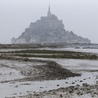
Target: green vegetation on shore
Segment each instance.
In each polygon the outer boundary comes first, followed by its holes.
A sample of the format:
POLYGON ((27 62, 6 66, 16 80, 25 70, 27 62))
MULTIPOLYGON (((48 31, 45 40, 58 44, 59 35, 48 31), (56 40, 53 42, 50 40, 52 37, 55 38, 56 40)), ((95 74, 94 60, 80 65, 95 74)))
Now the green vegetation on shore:
POLYGON ((15 54, 15 56, 28 57, 36 57, 49 58, 64 58, 77 59, 92 59, 93 60, 94 59, 98 59, 98 57, 95 55, 39 55, 25 54, 15 54))
POLYGON ((29 57, 36 57, 49 58, 63 58, 76 59, 89 59, 93 60, 94 59, 98 59, 97 55, 89 53, 74 52, 72 51, 64 51, 50 50, 23 50, 19 51, 11 52, 15 55, 14 56, 29 57))
POLYGON ((61 58, 76 59, 84 59, 97 60, 98 58, 98 56, 97 55, 92 53, 88 53, 84 52, 85 53, 81 52, 67 51, 53 50, 40 50, 36 48, 37 49, 22 50, 18 51, 20 50, 15 51, 1 52, 0 53, 1 54, 0 58, 4 57, 2 58, 6 57, 4 58, 9 57, 33 57, 48 58, 61 58))

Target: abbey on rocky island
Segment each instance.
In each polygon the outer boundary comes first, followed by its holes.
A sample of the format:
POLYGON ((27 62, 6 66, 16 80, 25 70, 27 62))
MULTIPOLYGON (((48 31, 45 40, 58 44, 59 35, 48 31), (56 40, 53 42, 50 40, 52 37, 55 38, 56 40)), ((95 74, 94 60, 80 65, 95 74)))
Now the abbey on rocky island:
POLYGON ((90 40, 89 39, 78 36, 71 31, 70 32, 65 30, 64 25, 62 22, 62 20, 60 20, 53 14, 51 14, 50 6, 49 6, 47 14, 47 16, 41 17, 39 21, 38 19, 36 22, 31 23, 29 27, 25 29, 25 31, 17 38, 12 38, 11 42, 13 43, 11 44, 31 44, 31 43, 35 44, 50 43, 90 43, 90 40))

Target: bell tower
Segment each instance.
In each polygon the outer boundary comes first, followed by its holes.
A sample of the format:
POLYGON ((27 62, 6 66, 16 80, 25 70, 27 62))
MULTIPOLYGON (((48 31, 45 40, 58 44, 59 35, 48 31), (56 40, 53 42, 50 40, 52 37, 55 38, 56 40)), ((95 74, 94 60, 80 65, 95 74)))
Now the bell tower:
POLYGON ((50 16, 51 15, 50 4, 49 4, 47 16, 50 16))

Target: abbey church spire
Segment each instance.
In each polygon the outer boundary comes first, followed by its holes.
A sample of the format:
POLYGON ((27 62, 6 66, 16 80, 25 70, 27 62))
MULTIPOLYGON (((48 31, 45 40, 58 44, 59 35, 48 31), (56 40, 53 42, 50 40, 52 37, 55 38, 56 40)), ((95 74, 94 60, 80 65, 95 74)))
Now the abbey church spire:
POLYGON ((50 16, 51 15, 50 4, 49 4, 47 16, 50 16))

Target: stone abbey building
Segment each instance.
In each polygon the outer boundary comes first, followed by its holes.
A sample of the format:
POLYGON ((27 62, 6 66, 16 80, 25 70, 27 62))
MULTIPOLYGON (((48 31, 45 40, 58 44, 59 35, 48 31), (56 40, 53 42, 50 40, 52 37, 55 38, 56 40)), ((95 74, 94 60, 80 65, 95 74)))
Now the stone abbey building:
POLYGON ((17 38, 12 38, 12 44, 28 44, 32 43, 36 44, 49 43, 90 43, 90 40, 86 38, 81 38, 83 37, 78 36, 71 31, 71 32, 65 30, 64 25, 61 19, 60 21, 54 14, 51 14, 50 7, 51 6, 49 6, 47 14, 47 16, 41 17, 40 20, 35 21, 37 22, 32 22, 28 28, 26 28, 24 32, 17 38))

